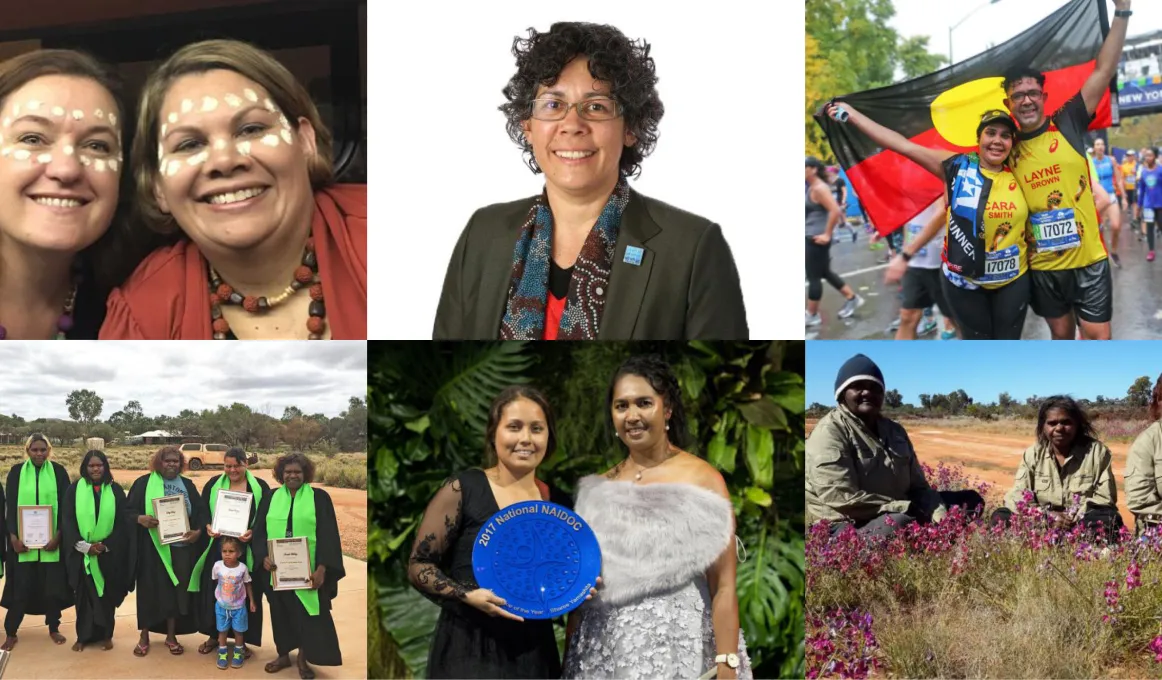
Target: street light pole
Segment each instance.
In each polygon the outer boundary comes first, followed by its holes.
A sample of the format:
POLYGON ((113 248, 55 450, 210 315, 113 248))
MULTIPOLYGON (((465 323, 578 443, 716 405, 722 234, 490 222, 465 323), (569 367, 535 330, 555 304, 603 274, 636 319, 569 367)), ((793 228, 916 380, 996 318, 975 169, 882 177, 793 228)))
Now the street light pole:
POLYGON ((953 65, 953 31, 978 12, 988 6, 999 2, 1001 0, 988 0, 988 1, 972 10, 957 22, 949 27, 949 66, 953 65))

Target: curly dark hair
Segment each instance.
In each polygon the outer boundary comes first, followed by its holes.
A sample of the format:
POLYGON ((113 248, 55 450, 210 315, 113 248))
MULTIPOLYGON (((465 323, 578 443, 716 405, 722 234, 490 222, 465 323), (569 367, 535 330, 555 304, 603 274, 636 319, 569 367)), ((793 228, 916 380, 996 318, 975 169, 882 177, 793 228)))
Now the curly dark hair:
POLYGON ((231 447, 224 453, 224 458, 232 458, 242 465, 244 468, 248 466, 247 456, 245 450, 240 447, 231 447))
POLYGON ((1043 89, 1046 81, 1045 75, 1041 72, 1026 65, 1018 65, 1006 71, 1003 75, 1002 88, 1007 94, 1012 85, 1025 78, 1030 78, 1036 80, 1043 89))
POLYGON ((231 536, 223 536, 220 540, 219 551, 229 545, 233 545, 236 551, 244 555, 244 547, 242 542, 239 538, 231 536))
POLYGON ((485 455, 487 467, 491 467, 497 463, 497 454, 495 446, 495 437, 504 408, 519 398, 526 398, 537 404, 542 410, 545 416, 548 435, 545 456, 551 456, 556 449, 557 441, 555 422, 555 415, 544 394, 537 389, 527 385, 513 385, 502 390, 493 400, 489 410, 489 418, 486 429, 486 448, 485 455))
POLYGON ((180 458, 180 465, 179 472, 186 470, 186 458, 178 446, 164 446, 155 453, 151 461, 151 469, 156 472, 160 473, 162 468, 162 460, 166 455, 175 454, 180 458))
POLYGON ((304 484, 309 484, 313 482, 315 477, 316 467, 314 463, 304 454, 300 452, 292 452, 279 457, 276 462, 273 473, 274 478, 282 485, 284 482, 283 478, 285 467, 289 464, 298 464, 302 468, 304 477, 304 484))
POLYGON ((506 129, 511 139, 523 150, 527 164, 534 173, 542 172, 533 155, 531 144, 525 139, 522 124, 530 118, 534 99, 540 86, 552 86, 568 63, 580 56, 588 57, 589 72, 594 78, 610 84, 610 95, 621 108, 627 131, 637 139, 635 145, 623 147, 618 169, 623 176, 639 176, 641 160, 652 152, 658 139, 658 124, 665 111, 656 88, 657 78, 653 59, 649 56, 650 46, 645 40, 630 40, 614 26, 575 22, 560 22, 552 25, 547 33, 528 28, 528 38, 515 37, 512 48, 517 64, 517 71, 503 90, 507 103, 499 107, 507 119, 506 129))
POLYGON ((1096 441, 1096 434, 1088 416, 1078 403, 1073 398, 1063 395, 1056 395, 1048 398, 1040 405, 1038 413, 1037 436, 1039 443, 1046 445, 1050 444, 1044 434, 1044 428, 1048 412, 1053 409, 1059 409, 1065 412, 1075 424, 1076 433, 1074 441, 1087 442, 1096 441))
MULTIPOLYGON (((654 391, 662 397, 663 405, 670 409, 668 439, 674 445, 683 449, 687 448, 689 437, 687 422, 679 384, 671 367, 659 355, 642 355, 629 358, 619 367, 610 382, 607 397, 607 426, 613 431, 612 411, 615 386, 622 377, 632 375, 645 379, 654 391)), ((624 442, 618 441, 624 447, 624 442)))
POLYGON ((93 449, 87 452, 81 461, 79 469, 80 478, 89 481, 87 466, 92 458, 97 457, 104 463, 104 471, 101 479, 99 483, 103 485, 114 481, 111 472, 109 463, 107 457, 102 451, 93 449))

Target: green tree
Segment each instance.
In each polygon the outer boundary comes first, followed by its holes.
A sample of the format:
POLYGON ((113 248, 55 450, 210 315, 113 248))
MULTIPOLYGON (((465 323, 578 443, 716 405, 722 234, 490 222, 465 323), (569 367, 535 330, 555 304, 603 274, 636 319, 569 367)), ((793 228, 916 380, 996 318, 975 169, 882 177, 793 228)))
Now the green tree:
POLYGON ((902 396, 896 389, 890 389, 885 394, 884 401, 885 405, 891 408, 900 408, 903 404, 902 396))
POLYGON ((83 425, 86 429, 90 428, 99 416, 103 407, 103 399, 94 392, 87 389, 81 389, 70 392, 66 398, 66 404, 70 418, 83 425))
POLYGON ((1137 378, 1127 391, 1127 401, 1129 406, 1136 407, 1145 407, 1149 402, 1153 381, 1147 376, 1142 376, 1137 378))
POLYGON ((948 60, 942 55, 930 53, 928 44, 929 36, 912 36, 900 40, 897 49, 898 66, 902 70, 905 81, 939 70, 948 60))
POLYGON ((1007 392, 1003 392, 998 396, 998 400, 997 404, 1004 409, 1010 409, 1017 406, 1018 402, 1007 392))
POLYGON ((297 406, 286 406, 281 419, 284 422, 289 422, 297 418, 302 418, 304 414, 302 412, 297 406))

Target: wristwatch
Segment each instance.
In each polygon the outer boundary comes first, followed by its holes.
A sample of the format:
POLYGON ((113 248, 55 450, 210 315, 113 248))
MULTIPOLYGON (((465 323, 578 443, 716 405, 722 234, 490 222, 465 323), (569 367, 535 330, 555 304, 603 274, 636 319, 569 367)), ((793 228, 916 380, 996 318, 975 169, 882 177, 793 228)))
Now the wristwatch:
POLYGON ((720 654, 716 656, 715 661, 717 663, 726 663, 730 668, 735 669, 739 668, 740 662, 739 657, 733 653, 726 654, 720 654))
POLYGON ((1132 10, 1115 10, 1115 17, 1128 18, 1133 14, 1132 10))
POLYGON ((908 253, 906 250, 901 249, 900 252, 901 255, 906 262, 910 262, 913 257, 913 254, 908 253))

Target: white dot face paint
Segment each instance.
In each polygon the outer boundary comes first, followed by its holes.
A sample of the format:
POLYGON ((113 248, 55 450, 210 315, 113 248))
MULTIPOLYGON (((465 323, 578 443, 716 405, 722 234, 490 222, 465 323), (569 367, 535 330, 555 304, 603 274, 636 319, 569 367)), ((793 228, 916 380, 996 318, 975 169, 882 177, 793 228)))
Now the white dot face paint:
POLYGON ((13 110, 12 115, 14 118, 19 116, 21 108, 20 104, 18 103, 13 106, 13 110))
POLYGON ((262 137, 261 142, 265 145, 271 147, 276 147, 279 142, 279 137, 274 134, 269 134, 262 137))
POLYGON ((71 116, 75 121, 79 121, 83 119, 84 115, 83 110, 76 109, 71 112, 71 116))
POLYGON ((175 112, 171 112, 168 116, 167 120, 169 124, 176 124, 178 120, 178 114, 175 112))
POLYGON ((190 113, 193 109, 194 105, 193 101, 189 99, 183 99, 180 105, 180 113, 185 114, 190 113))
POLYGON ((258 102, 258 97, 257 93, 253 90, 249 88, 244 88, 243 93, 245 98, 250 101, 256 103, 258 102))
POLYGON ((102 159, 95 159, 93 166, 95 171, 100 172, 104 172, 106 169, 106 162, 102 159))
POLYGON ((180 161, 173 160, 169 164, 169 166, 166 172, 166 176, 172 177, 176 175, 180 169, 181 165, 180 161))
POLYGON ((209 155, 207 151, 203 151, 191 156, 187 161, 188 166, 195 166, 203 164, 207 160, 209 155))
POLYGON ((164 157, 164 149, 163 145, 159 143, 158 148, 158 160, 161 161, 164 157))
POLYGON ((203 99, 201 110, 203 112, 212 112, 218 108, 218 100, 213 97, 206 96, 203 99))
POLYGON ((75 152, 74 146, 69 145, 65 145, 63 151, 64 155, 69 156, 73 156, 75 152))
POLYGON ((20 161, 25 161, 29 160, 31 156, 31 152, 27 150, 22 149, 18 149, 13 152, 12 156, 15 160, 20 161))
POLYGON ((223 99, 231 108, 238 108, 241 104, 243 100, 236 95, 231 93, 225 95, 223 99))
POLYGON ((30 100, 26 106, 27 110, 31 111, 35 111, 40 110, 41 102, 34 100, 30 100))
POLYGON ((240 142, 237 146, 239 153, 245 156, 250 156, 252 151, 252 145, 250 141, 243 141, 245 142, 240 142))
POLYGON ((51 110, 52 115, 55 117, 63 117, 65 112, 63 108, 59 106, 54 106, 51 110))
POLYGON ((7 128, 11 126, 12 119, 9 117, 5 117, 2 122, 3 127, 7 128))
POLYGON ((92 160, 90 157, 82 155, 83 156, 79 156, 81 162, 84 166, 88 167, 92 165, 92 160))
POLYGON ((36 157, 36 161, 41 164, 48 164, 52 162, 52 154, 44 153, 40 154, 36 157))
POLYGON ((120 160, 116 159, 112 159, 108 161, 108 166, 113 172, 117 172, 119 169, 120 160))
POLYGON ((214 141, 213 148, 219 151, 226 149, 228 145, 224 139, 220 138, 214 141))
POLYGON ((6 158, 10 156, 13 150, 9 147, 0 148, 0 157, 6 158))
POLYGON ((117 122, 117 118, 115 113, 110 112, 108 116, 108 120, 111 125, 116 126, 117 122))
POLYGON ((94 113, 94 116, 99 119, 104 119, 104 110, 97 108, 94 113))
POLYGON ((284 129, 280 131, 280 135, 287 145, 293 145, 293 137, 288 129, 284 129))

